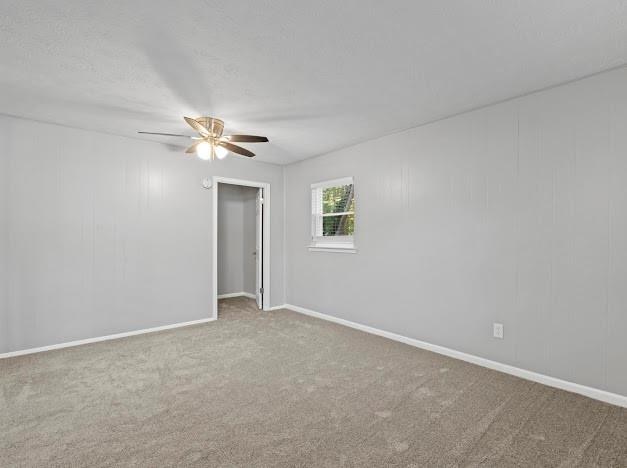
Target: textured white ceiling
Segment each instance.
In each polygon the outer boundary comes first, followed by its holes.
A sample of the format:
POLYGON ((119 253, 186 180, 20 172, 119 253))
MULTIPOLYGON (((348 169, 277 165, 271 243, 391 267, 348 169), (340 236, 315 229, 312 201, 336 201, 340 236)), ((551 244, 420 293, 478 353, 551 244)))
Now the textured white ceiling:
MULTIPOLYGON (((627 3, 623 0, 531 0, 521 1, 433 0, 413 1, 329 0, 201 1, 4 0, 0 1, 0 112, 137 138, 136 131, 188 132, 181 116, 211 115, 225 119, 229 131, 268 135, 270 145, 249 145, 263 162, 287 163, 620 65, 627 63, 627 3)), ((182 146, 180 140, 155 137, 141 137, 182 146)))

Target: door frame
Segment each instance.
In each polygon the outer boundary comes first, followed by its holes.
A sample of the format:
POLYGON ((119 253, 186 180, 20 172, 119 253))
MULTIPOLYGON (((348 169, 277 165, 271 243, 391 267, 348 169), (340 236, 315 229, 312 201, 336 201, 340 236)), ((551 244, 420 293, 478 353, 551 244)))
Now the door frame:
POLYGON ((263 311, 270 310, 270 293, 271 289, 270 284, 270 225, 270 214, 271 202, 270 183, 217 176, 212 176, 212 183, 212 283, 211 287, 212 293, 212 297, 211 318, 215 320, 218 316, 218 232, 218 188, 220 183, 225 184, 235 185, 259 188, 263 188, 263 222, 262 226, 263 246, 262 256, 263 274, 263 311))

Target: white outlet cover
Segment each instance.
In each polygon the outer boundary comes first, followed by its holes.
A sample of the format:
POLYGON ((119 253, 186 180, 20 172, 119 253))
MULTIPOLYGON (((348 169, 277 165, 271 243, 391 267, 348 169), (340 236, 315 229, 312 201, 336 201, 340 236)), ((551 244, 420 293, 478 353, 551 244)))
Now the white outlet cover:
POLYGON ((504 333, 504 328, 503 324, 499 323, 493 323, 493 337, 501 339, 503 339, 504 333))

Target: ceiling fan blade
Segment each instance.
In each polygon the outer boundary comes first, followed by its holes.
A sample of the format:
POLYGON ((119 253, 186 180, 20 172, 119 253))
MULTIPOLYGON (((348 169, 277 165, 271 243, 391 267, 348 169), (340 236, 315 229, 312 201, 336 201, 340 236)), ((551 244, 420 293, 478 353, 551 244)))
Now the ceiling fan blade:
POLYGON ((197 121, 194 119, 188 117, 184 117, 184 120, 193 128, 203 136, 210 136, 210 134, 209 130, 197 121))
POLYGON ((234 153, 235 153, 249 157, 253 157, 256 155, 255 154, 244 148, 237 145, 235 145, 225 141, 220 141, 217 143, 220 147, 221 146, 234 153))
POLYGON ((226 141, 233 142, 248 142, 252 143, 261 142, 269 142, 268 138, 264 136, 244 135, 228 135, 224 137, 226 141))
POLYGON ((179 134, 161 133, 149 132, 141 131, 136 132, 139 134, 157 135, 161 136, 165 136, 180 137, 191 138, 190 136, 179 134))
POLYGON ((185 152, 188 153, 194 153, 196 150, 197 145, 204 141, 205 140, 199 140, 194 143, 189 147, 187 148, 185 152))

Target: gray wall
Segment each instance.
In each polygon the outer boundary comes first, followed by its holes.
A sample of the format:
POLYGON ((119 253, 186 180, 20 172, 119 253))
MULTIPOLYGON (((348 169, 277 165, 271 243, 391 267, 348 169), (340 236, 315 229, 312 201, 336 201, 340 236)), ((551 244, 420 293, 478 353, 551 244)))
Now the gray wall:
POLYGON ((0 141, 4 203, 0 202, 0 225, 6 241, 1 252, 3 270, 7 272, 1 291, 6 291, 6 302, 0 302, 0 353, 205 318, 209 317, 211 306, 211 191, 201 188, 201 178, 215 175, 268 182, 272 188, 272 305, 283 304, 283 171, 282 167, 234 157, 213 164, 185 156, 181 150, 172 151, 160 144, 0 116, 0 141))
POLYGON ((225 184, 220 184, 218 199, 218 294, 246 292, 253 294, 255 290, 255 258, 252 254, 255 250, 256 239, 255 206, 257 188, 225 184))
POLYGON ((622 69, 371 141, 286 167, 287 301, 292 304, 563 379, 625 395, 627 391, 627 144, 627 69, 622 69), (344 176, 355 176, 357 254, 310 252, 310 183, 344 176), (494 321, 504 322, 505 339, 491 338, 494 321))

